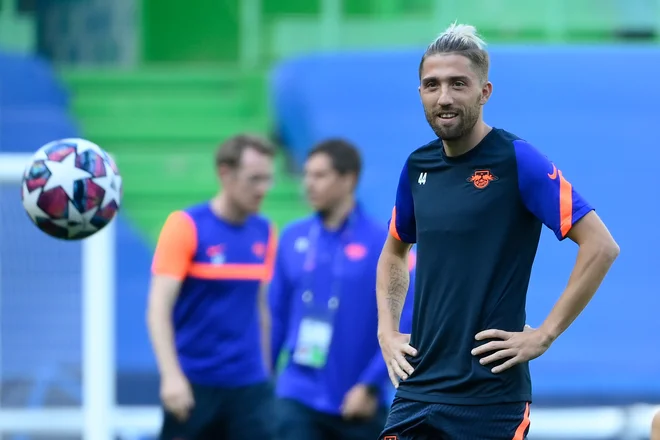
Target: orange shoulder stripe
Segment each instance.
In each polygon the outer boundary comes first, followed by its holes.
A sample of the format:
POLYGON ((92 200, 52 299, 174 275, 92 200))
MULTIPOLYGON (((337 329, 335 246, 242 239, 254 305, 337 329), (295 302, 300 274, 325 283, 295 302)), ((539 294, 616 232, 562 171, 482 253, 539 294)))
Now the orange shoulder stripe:
POLYGON ((392 210, 392 214, 389 227, 389 231, 391 235, 395 238, 400 241, 402 241, 400 237, 396 228, 396 208, 395 206, 392 210))
POLYGON ((565 179, 560 171, 558 171, 560 189, 559 187, 560 221, 561 234, 564 238, 572 227, 573 221, 573 217, 572 212, 573 208, 572 191, 572 184, 565 179))
POLYGON ((181 280, 185 278, 191 266, 192 262, 197 246, 197 235, 196 226, 193 219, 186 213, 182 211, 175 211, 169 215, 161 231, 156 248, 152 264, 152 273, 155 275, 166 275, 181 280))

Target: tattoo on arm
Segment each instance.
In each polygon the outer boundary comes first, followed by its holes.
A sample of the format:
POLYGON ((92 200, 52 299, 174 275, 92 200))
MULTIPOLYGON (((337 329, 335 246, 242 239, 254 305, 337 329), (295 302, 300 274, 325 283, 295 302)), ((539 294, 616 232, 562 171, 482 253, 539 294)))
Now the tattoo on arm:
POLYGON ((387 301, 391 315, 396 321, 400 320, 404 302, 408 287, 409 279, 409 275, 407 271, 403 269, 399 264, 391 264, 389 272, 389 281, 387 293, 387 301))

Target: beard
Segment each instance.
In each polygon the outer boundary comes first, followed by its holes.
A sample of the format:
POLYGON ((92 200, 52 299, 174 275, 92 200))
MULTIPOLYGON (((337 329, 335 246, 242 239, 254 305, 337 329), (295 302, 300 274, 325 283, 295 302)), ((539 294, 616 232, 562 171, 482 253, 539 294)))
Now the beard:
POLYGON ((476 104, 465 108, 464 111, 452 108, 446 109, 424 109, 427 121, 434 132, 440 139, 448 141, 456 140, 462 138, 470 132, 476 124, 479 118, 480 112, 480 97, 476 104), (439 113, 442 112, 455 112, 457 115, 450 125, 442 124, 439 118, 439 113))

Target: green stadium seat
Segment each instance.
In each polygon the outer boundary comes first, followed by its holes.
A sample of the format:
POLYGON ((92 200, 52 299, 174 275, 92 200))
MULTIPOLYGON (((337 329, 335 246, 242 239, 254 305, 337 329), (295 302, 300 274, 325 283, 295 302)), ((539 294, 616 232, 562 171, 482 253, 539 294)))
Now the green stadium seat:
MULTIPOLYGON (((123 211, 139 228, 153 245, 168 212, 208 199, 218 190, 213 168, 213 156, 219 142, 237 133, 247 131, 264 134, 270 129, 266 105, 265 76, 262 72, 247 72, 219 69, 146 68, 134 71, 79 71, 61 72, 72 93, 72 107, 85 137, 101 145, 115 157, 124 179, 124 196, 123 211)), ((280 227, 294 218, 307 212, 299 193, 297 179, 286 175, 284 157, 278 157, 276 186, 265 202, 265 213, 273 218, 280 227)))

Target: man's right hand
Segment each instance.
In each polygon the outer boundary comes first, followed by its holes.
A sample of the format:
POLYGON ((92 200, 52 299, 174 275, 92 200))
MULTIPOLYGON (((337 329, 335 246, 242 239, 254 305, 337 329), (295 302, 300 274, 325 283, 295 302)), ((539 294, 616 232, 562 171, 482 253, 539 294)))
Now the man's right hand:
POLYGON ((190 412, 194 405, 194 400, 190 384, 185 376, 180 372, 175 374, 171 374, 162 378, 160 391, 161 399, 166 410, 174 415, 181 422, 185 421, 189 416, 190 412))
POLYGON ((395 388, 398 388, 400 380, 405 380, 412 374, 414 370, 410 363, 405 359, 405 355, 416 356, 418 351, 410 345, 410 334, 403 334, 396 331, 392 331, 379 335, 379 343, 381 347, 382 353, 387 366, 390 379, 395 388))

